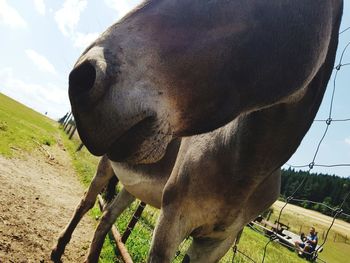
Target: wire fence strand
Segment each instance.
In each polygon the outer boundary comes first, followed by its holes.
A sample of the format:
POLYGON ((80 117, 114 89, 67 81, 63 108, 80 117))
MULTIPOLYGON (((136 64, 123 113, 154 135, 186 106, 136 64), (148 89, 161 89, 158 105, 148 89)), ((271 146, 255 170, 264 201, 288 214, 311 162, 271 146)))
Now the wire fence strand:
MULTIPOLYGON (((296 168, 304 168, 308 167, 306 174, 290 196, 288 196, 286 200, 279 213, 277 221, 277 226, 279 226, 282 214, 284 210, 289 203, 295 199, 294 197, 299 190, 304 184, 307 178, 311 171, 315 166, 324 167, 346 167, 350 166, 350 164, 334 164, 328 165, 316 164, 315 162, 319 152, 322 144, 329 130, 329 128, 333 121, 332 116, 333 112, 334 100, 336 91, 338 74, 343 66, 347 65, 349 63, 343 64, 342 63, 345 53, 350 45, 350 40, 345 46, 341 53, 338 65, 335 68, 335 74, 333 80, 333 86, 332 90, 329 110, 328 114, 328 118, 324 120, 315 120, 318 121, 324 121, 326 125, 325 129, 318 143, 314 154, 311 162, 307 165, 295 166, 287 164, 289 167, 296 168)), ((350 193, 350 191, 344 199, 339 208, 333 208, 326 206, 334 212, 333 218, 331 223, 327 230, 325 239, 320 247, 322 247, 326 242, 330 231, 337 217, 343 213, 342 208, 350 193)), ((267 247, 271 243, 270 239, 265 245, 263 257, 261 262, 263 263, 265 260, 267 247)), ((336 121, 349 121, 350 119, 339 119, 336 121)), ((339 33, 339 35, 350 29, 350 27, 339 33)), ((317 249, 316 253, 319 251, 317 249)))

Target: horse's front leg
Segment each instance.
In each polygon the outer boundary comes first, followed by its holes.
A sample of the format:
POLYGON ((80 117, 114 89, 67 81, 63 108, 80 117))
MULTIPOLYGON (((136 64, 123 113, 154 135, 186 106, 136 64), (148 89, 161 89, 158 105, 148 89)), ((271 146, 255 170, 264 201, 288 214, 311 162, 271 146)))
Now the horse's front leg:
POLYGON ((185 218, 182 212, 174 207, 173 205, 162 210, 156 227, 153 236, 151 248, 148 259, 148 263, 164 263, 171 262, 174 257, 179 246, 189 233, 189 228, 185 218))
POLYGON ((97 196, 107 184, 110 179, 115 175, 112 169, 110 162, 106 156, 101 158, 98 166, 96 174, 84 196, 75 210, 72 218, 66 227, 62 232, 59 237, 58 241, 56 245, 52 250, 51 255, 51 259, 55 262, 61 262, 61 257, 63 254, 66 246, 69 242, 71 238, 73 232, 83 216, 88 211, 94 206, 97 196))
POLYGON ((130 194, 124 187, 113 200, 105 207, 103 214, 95 232, 94 236, 89 249, 87 258, 85 262, 88 263, 97 263, 99 258, 100 253, 106 236, 109 231, 117 218, 136 198, 130 194))

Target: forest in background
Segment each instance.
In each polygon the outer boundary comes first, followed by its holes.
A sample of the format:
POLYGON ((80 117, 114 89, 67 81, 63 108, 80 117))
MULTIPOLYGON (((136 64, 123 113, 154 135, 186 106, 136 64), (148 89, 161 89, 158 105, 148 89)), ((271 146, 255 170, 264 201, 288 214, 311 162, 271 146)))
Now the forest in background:
MULTIPOLYGON (((294 196, 299 201, 292 200, 290 203, 309 209, 315 210, 332 217, 335 213, 327 207, 335 208, 340 206, 344 200, 345 197, 348 196, 342 208, 344 213, 350 214, 350 196, 348 194, 350 191, 350 177, 346 178, 333 175, 314 173, 309 174, 304 171, 297 171, 291 168, 286 170, 282 169, 281 191, 281 198, 284 199, 290 196, 306 176, 306 179, 303 185, 294 196)), ((338 218, 341 218, 350 223, 350 217, 341 214, 338 218)))

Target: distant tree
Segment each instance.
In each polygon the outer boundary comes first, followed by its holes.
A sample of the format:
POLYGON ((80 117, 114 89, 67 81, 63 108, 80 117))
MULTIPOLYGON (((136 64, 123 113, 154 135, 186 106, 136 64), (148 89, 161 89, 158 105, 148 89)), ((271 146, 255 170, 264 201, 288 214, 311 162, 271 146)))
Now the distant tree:
MULTIPOLYGON (((335 207, 339 206, 350 191, 350 179, 339 177, 335 175, 309 173, 302 171, 296 171, 290 168, 286 170, 282 170, 281 191, 281 197, 285 198, 291 195, 300 184, 306 176, 306 179, 295 195, 294 198, 303 199, 315 202, 323 203, 325 205, 313 204, 307 201, 301 202, 291 202, 302 207, 315 210, 328 215, 332 215, 332 211, 325 206, 335 207)), ((349 195, 342 208, 345 213, 350 214, 350 197, 349 195)), ((344 217, 342 218, 350 222, 350 218, 344 217)))

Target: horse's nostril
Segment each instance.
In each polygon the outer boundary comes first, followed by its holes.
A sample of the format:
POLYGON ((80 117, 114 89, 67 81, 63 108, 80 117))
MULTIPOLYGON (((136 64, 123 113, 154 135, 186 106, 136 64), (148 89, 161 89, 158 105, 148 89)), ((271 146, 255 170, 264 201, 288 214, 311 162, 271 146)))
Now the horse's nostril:
POLYGON ((84 62, 84 63, 75 68, 70 74, 69 77, 69 89, 71 94, 75 94, 87 92, 93 88, 96 77, 96 72, 95 67, 88 62, 84 62))

